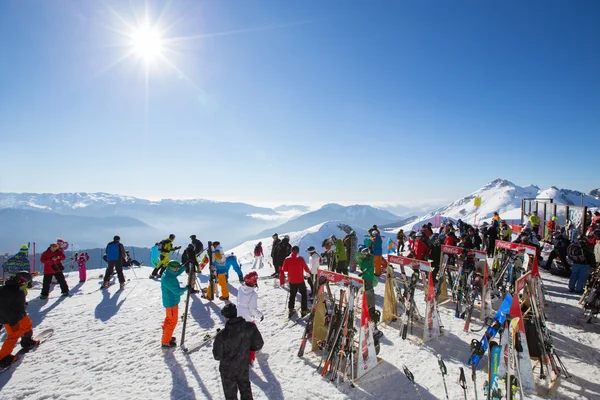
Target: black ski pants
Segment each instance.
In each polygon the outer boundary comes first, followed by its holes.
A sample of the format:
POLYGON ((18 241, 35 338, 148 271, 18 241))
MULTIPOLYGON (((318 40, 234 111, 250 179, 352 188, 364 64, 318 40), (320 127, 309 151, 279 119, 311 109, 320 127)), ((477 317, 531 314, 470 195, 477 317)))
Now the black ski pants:
POLYGON ((253 400, 249 375, 249 369, 245 368, 236 375, 231 375, 221 372, 221 377, 225 398, 227 400, 238 400, 237 394, 239 389, 241 400, 253 400))
POLYGON ((114 270, 116 270, 119 282, 124 284, 125 280, 123 272, 122 263, 119 259, 119 261, 108 261, 108 265, 105 272, 104 277, 104 282, 108 282, 110 279, 112 275, 114 270))
POLYGON ((340 273, 346 275, 348 275, 348 261, 346 260, 336 260, 335 271, 335 272, 340 273))
POLYGON ((552 261, 556 258, 558 258, 561 262, 564 268, 568 270, 571 267, 569 262, 567 261, 566 256, 564 253, 559 253, 555 250, 552 250, 545 265, 545 269, 550 270, 552 267, 552 261))
POLYGON ((50 284, 54 276, 61 287, 61 293, 69 293, 69 288, 62 271, 58 271, 51 274, 44 274, 42 288, 41 292, 41 296, 48 296, 49 292, 50 284))
POLYGON ((308 311, 307 302, 307 291, 306 286, 304 281, 300 283, 289 283, 290 289, 290 293, 288 305, 288 310, 293 310, 295 307, 295 303, 296 295, 299 291, 301 295, 301 311, 308 311))
POLYGON ((405 247, 404 241, 402 241, 398 243, 397 254, 397 255, 401 255, 399 254, 404 251, 404 245, 405 247))

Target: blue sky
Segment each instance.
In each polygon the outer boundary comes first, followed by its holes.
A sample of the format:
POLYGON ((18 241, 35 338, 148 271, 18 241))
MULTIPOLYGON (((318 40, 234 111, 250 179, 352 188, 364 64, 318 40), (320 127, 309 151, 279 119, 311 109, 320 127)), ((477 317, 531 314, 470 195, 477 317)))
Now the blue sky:
POLYGON ((259 204, 332 202, 405 202, 458 199, 500 176, 521 185, 555 186, 586 191, 599 187, 597 157, 600 121, 600 1, 457 2, 439 1, 231 1, 109 2, 111 1, 0 1, 0 191, 34 192, 101 191, 151 198, 201 198, 244 201, 259 204), (132 51, 131 34, 146 18, 162 32, 162 56, 147 62, 137 53, 117 62, 132 51))

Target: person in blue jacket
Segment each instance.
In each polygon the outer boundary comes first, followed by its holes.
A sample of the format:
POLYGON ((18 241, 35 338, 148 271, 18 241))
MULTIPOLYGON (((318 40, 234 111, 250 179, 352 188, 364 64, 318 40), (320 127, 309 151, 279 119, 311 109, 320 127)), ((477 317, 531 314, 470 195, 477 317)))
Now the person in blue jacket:
POLYGON ((382 238, 380 234, 379 230, 375 224, 369 231, 369 233, 371 236, 372 245, 371 246, 371 252, 373 256, 374 260, 374 266, 375 276, 377 277, 381 275, 383 271, 382 270, 382 263, 383 245, 382 238))
POLYGON ((186 269, 186 265, 182 265, 177 261, 169 261, 161 279, 162 303, 166 310, 166 315, 162 327, 163 331, 161 343, 163 348, 176 347, 176 339, 172 336, 178 321, 178 308, 181 296, 184 293, 188 290, 188 286, 181 287, 177 277, 183 273, 186 269))

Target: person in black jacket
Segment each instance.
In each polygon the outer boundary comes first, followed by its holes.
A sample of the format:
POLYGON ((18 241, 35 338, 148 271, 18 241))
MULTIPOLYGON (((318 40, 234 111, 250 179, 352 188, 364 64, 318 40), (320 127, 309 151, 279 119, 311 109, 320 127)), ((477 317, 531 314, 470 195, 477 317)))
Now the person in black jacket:
POLYGON ((272 277, 278 277, 279 275, 279 266, 283 265, 282 264, 278 265, 276 263, 276 255, 277 249, 281 241, 281 239, 279 239, 277 232, 272 235, 273 240, 271 254, 271 256, 275 270, 275 271, 272 275, 272 277))
POLYGON ((7 280, 4 285, 0 287, 0 322, 4 325, 7 335, 6 339, 0 349, 0 367, 4 368, 9 366, 19 357, 11 354, 12 351, 19 338, 21 338, 21 347, 27 351, 35 347, 40 342, 32 339, 33 333, 32 326, 32 322, 26 312, 26 296, 22 286, 27 284, 32 276, 27 272, 19 272, 13 277, 7 280))
POLYGON ((277 246, 275 250, 273 261, 274 266, 276 273, 275 277, 279 277, 280 268, 283 264, 285 260, 291 253, 291 246, 289 242, 289 236, 285 235, 284 237, 277 246))
POLYGON ((237 307, 232 303, 225 305, 221 312, 226 321, 225 328, 216 335, 213 345, 213 355, 216 360, 220 361, 219 370, 226 400, 237 399, 237 393, 239 389, 241 400, 252 400, 252 394, 249 374, 250 360, 250 351, 258 351, 263 348, 264 341, 258 329, 254 323, 248 322, 243 318, 237 316, 237 307))
POLYGON ((197 257, 204 251, 204 247, 202 242, 201 241, 197 239, 196 235, 191 235, 190 237, 193 247, 194 245, 195 256, 197 257))
POLYGON ((185 265, 188 276, 190 286, 189 288, 190 292, 196 294, 200 292, 196 287, 196 274, 197 268, 199 264, 196 254, 196 246, 191 242, 184 251, 181 260, 183 265, 185 265), (190 274, 194 276, 189 276, 190 274))
POLYGON ((493 257, 495 250, 495 242, 498 238, 498 228, 497 221, 492 221, 492 224, 485 230, 484 237, 486 241, 486 251, 488 257, 493 257))
POLYGON ((570 275, 571 266, 566 257, 567 253, 567 249, 570 243, 570 242, 560 231, 555 231, 553 234, 552 244, 554 247, 549 256, 543 268, 549 271, 552 269, 552 263, 554 259, 558 257, 561 262, 562 266, 564 270, 564 274, 570 275))

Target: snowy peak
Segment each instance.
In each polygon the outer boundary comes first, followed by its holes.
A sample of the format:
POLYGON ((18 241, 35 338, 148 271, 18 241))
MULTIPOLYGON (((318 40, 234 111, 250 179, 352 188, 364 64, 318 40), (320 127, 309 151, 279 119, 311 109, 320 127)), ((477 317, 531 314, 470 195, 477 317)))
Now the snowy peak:
POLYGON ((513 183, 507 180, 499 178, 498 178, 486 184, 483 188, 479 189, 481 190, 485 190, 493 188, 515 187, 517 186, 513 183))

